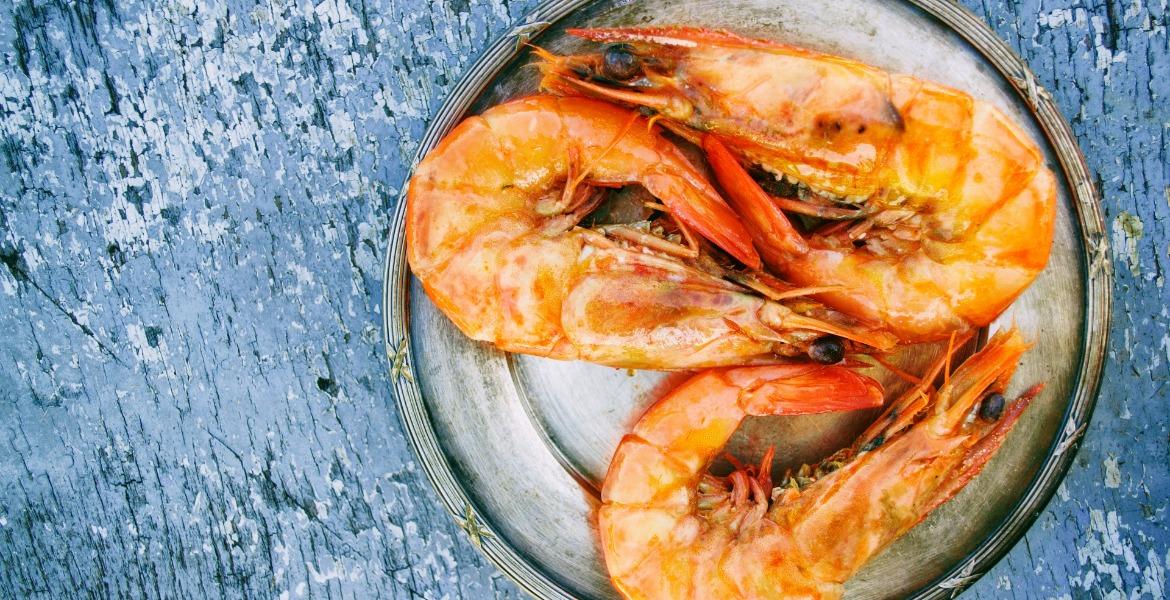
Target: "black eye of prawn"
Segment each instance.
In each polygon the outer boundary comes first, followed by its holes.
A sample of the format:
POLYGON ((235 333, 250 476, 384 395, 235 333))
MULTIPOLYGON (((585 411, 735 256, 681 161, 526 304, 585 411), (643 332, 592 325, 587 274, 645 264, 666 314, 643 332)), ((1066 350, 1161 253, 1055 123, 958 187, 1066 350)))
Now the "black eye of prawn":
POLYGON ((617 81, 624 81, 632 78, 639 74, 641 67, 640 61, 630 45, 622 43, 609 45, 603 50, 601 76, 617 81))
POLYGON ((845 352, 845 348, 841 339, 836 336, 828 335, 817 339, 810 346, 808 350, 809 357, 814 361, 821 364, 835 364, 839 362, 844 358, 845 352))
POLYGON ((996 421, 1001 417, 1005 407, 1005 398, 1003 394, 999 393, 992 393, 982 400, 978 413, 979 417, 987 421, 996 421))

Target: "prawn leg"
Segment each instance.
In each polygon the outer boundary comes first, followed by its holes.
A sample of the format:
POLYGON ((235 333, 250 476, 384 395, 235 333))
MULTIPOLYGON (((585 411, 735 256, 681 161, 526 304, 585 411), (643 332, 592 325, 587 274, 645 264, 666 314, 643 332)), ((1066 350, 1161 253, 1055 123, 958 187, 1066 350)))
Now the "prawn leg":
POLYGON ((705 134, 702 139, 702 146, 718 181, 741 218, 763 256, 771 264, 782 264, 792 256, 808 254, 808 244, 773 200, 747 172, 721 141, 713 134, 705 134))

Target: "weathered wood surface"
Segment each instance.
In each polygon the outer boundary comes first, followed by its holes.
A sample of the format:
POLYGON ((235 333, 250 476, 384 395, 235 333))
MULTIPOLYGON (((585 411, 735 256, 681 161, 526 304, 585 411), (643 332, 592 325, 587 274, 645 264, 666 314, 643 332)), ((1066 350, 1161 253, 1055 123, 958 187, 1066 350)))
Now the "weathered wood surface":
MULTIPOLYGON (((390 210, 426 120, 481 47, 510 28, 534 2, 381 0, 82 2, 20 0, 0 9, 0 547, 0 597, 514 597, 520 593, 472 548, 439 504, 407 446, 391 401, 387 366, 379 342, 380 271, 390 210)), ((1164 263, 1168 260, 1170 74, 1166 0, 966 1, 1021 53, 1070 119, 1103 193, 1114 258, 1116 303, 1110 356, 1096 416, 1064 485, 1023 541, 967 594, 974 598, 1162 598, 1170 565, 1170 446, 1166 419, 1170 357, 1164 263)))

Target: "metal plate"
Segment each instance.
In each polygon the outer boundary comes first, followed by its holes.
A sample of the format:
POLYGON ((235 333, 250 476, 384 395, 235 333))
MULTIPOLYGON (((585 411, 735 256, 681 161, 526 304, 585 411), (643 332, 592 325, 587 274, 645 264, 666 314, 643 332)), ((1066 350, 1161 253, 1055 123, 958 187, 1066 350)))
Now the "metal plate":
MULTIPOLYGON (((803 0, 595 1, 550 2, 533 12, 511 35, 494 43, 458 84, 425 133, 415 162, 462 118, 508 98, 536 91, 528 52, 516 53, 522 38, 554 51, 570 51, 580 43, 562 33, 567 26, 671 23, 721 27, 855 58, 889 70, 939 81, 996 104, 1040 140, 1062 182, 1054 246, 1048 268, 999 321, 1016 321, 1036 343, 1016 375, 1015 388, 1046 380, 1049 386, 1022 418, 1011 437, 986 470, 961 493, 866 566, 847 586, 848 598, 942 597, 970 584, 1013 545, 1055 491, 1089 419, 1097 392, 1110 308, 1109 268, 1098 201, 1067 123, 1021 61, 974 16, 946 0, 839 0, 828 4, 803 0)), ((485 554, 524 589, 539 597, 613 598, 600 556, 595 528, 596 489, 620 436, 653 398, 680 376, 504 354, 466 339, 434 307, 408 272, 404 256, 404 198, 399 199, 389 242, 384 295, 386 344, 395 378, 396 401, 410 440, 444 503, 485 554)), ((873 414, 855 414, 749 420, 730 446, 744 458, 757 458, 767 444, 777 444, 780 466, 818 459, 844 444, 873 414)), ((920 362, 932 349, 918 348, 901 357, 908 363, 920 362)))

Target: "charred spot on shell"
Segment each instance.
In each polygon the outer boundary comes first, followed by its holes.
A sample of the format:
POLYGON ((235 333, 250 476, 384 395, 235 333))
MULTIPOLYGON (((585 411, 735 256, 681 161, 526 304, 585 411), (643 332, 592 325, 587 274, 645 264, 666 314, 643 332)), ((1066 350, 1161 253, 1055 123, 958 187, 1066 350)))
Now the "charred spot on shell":
POLYGON ((824 476, 839 470, 845 464, 841 461, 835 460, 830 460, 818 466, 815 474, 818 479, 824 476))
POLYGON ((786 177, 782 176, 778 176, 758 166, 753 166, 749 174, 769 195, 784 198, 798 198, 800 194, 801 186, 797 183, 791 181, 786 177))
POLYGON ((827 138, 842 131, 843 126, 841 120, 833 117, 819 116, 814 120, 813 125, 820 134, 827 138))
POLYGON ((884 435, 880 434, 868 442, 859 449, 859 452, 867 452, 872 451, 880 447, 885 441, 884 435))
POLYGON ((639 223, 649 220, 654 213, 645 203, 657 201, 642 185, 628 185, 617 189, 607 191, 606 196, 599 206, 582 220, 582 225, 589 227, 616 224, 628 224, 636 228, 640 227, 639 223))
POLYGON ((1005 398, 1003 394, 999 393, 991 393, 982 400, 978 412, 979 417, 983 420, 993 422, 998 420, 1002 415, 1005 405, 1005 398))
POLYGON ((888 99, 887 100, 886 105, 888 122, 892 124, 896 131, 901 132, 905 131, 905 123, 897 107, 888 99))
POLYGON ((632 79, 642 72, 641 61, 631 45, 624 43, 607 45, 602 52, 601 76, 611 80, 620 82, 632 79))
POLYGON ((816 115, 811 124, 817 135, 827 140, 843 136, 864 136, 871 133, 881 138, 892 133, 899 134, 905 131, 905 122, 897 107, 888 99, 867 113, 851 112, 832 112, 816 115))
POLYGON ((839 363, 844 357, 845 353, 845 346, 841 338, 833 335, 828 335, 820 337, 809 346, 808 353, 809 357, 814 361, 818 363, 827 365, 839 363))

